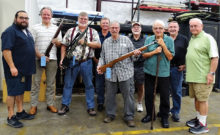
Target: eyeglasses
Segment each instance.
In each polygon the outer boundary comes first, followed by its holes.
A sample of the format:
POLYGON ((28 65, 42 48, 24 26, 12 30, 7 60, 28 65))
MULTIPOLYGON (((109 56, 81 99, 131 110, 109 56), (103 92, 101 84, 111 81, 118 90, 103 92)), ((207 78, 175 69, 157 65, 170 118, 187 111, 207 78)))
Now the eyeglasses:
POLYGON ((197 28, 199 26, 197 25, 190 25, 190 28, 197 28))
POLYGON ((29 18, 27 17, 19 17, 19 19, 24 20, 29 20, 29 18))
POLYGON ((152 29, 157 30, 163 30, 165 28, 161 27, 155 27, 152 29))

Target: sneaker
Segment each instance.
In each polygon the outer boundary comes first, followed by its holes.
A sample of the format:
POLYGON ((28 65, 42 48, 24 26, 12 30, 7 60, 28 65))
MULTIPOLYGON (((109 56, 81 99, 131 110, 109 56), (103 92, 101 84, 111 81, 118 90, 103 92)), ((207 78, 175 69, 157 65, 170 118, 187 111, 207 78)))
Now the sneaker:
POLYGON ((17 112, 16 114, 16 118, 19 120, 23 119, 24 120, 29 120, 34 119, 34 115, 31 115, 25 112, 25 110, 21 111, 23 112, 17 112))
POLYGON ((23 124, 17 119, 15 115, 14 115, 10 118, 12 119, 7 118, 7 124, 12 127, 16 128, 20 128, 23 127, 23 124))
POLYGON ((196 134, 206 133, 210 131, 209 130, 206 124, 205 127, 200 121, 195 127, 191 127, 189 130, 189 132, 196 134))
POLYGON ((66 105, 62 104, 61 109, 58 111, 58 115, 62 115, 66 114, 69 110, 69 107, 66 105))
POLYGON ((126 123, 128 127, 135 127, 135 123, 134 120, 125 120, 125 124, 126 123))
POLYGON ((107 116, 104 120, 104 123, 109 123, 113 121, 115 119, 112 117, 107 116))
POLYGON ((180 122, 180 118, 179 114, 172 114, 172 116, 171 116, 173 121, 176 122, 180 122))
POLYGON ((139 112, 143 112, 143 107, 141 103, 137 103, 137 111, 139 112))
POLYGON ((96 116, 96 110, 95 112, 94 108, 90 108, 92 109, 88 109, 87 111, 90 116, 96 116))
POLYGON ((186 126, 190 127, 194 127, 198 124, 199 120, 197 118, 193 118, 195 119, 192 119, 186 122, 186 126))

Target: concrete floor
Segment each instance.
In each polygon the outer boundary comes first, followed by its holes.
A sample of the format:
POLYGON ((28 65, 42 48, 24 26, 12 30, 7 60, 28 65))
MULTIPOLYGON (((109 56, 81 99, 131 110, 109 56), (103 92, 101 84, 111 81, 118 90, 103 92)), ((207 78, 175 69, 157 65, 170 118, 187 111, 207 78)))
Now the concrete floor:
MULTIPOLYGON (((135 114, 136 128, 129 128, 123 121, 123 101, 120 93, 117 97, 118 106, 116 119, 111 123, 102 123, 105 116, 105 112, 98 112, 97 116, 93 117, 89 116, 86 111, 85 96, 83 95, 78 95, 74 94, 72 98, 72 102, 70 108, 70 112, 63 116, 59 116, 56 114, 51 113, 46 110, 46 105, 44 102, 40 102, 38 106, 38 112, 34 120, 27 121, 23 120, 24 126, 23 128, 17 129, 9 127, 6 123, 7 113, 7 109, 6 104, 0 103, 0 135, 191 135, 188 131, 188 127, 185 126, 185 122, 190 119, 195 117, 194 104, 193 100, 188 97, 183 97, 182 101, 181 120, 180 122, 176 123, 169 119, 170 125, 170 129, 163 129, 160 124, 160 120, 158 117, 154 124, 154 130, 150 130, 150 123, 144 124, 139 121, 145 116, 145 112, 135 114)), ((203 135, 220 135, 220 93, 213 92, 210 97, 209 102, 209 108, 208 125, 210 130, 209 133, 203 135)), ((57 107, 60 107, 61 97, 57 95, 56 100, 57 107)), ((29 112, 30 105, 29 103, 25 103, 24 108, 29 112)), ((158 101, 159 97, 157 95, 156 107, 156 111, 158 111, 158 101)))

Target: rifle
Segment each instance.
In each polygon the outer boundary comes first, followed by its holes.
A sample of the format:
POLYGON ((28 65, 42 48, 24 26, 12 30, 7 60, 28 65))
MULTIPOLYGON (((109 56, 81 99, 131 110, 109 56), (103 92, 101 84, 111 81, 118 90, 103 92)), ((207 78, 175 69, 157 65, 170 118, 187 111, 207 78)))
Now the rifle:
POLYGON ((49 54, 54 44, 53 45, 52 41, 55 37, 56 39, 57 37, 60 32, 63 25, 64 17, 59 25, 57 30, 49 44, 44 54, 46 54, 44 55, 48 57, 51 55, 49 54))
POLYGON ((68 68, 71 60, 72 60, 73 56, 72 52, 74 51, 76 46, 78 45, 78 41, 87 33, 89 27, 92 23, 94 20, 99 14, 97 14, 87 26, 86 28, 82 33, 78 32, 72 41, 71 41, 66 49, 66 54, 63 60, 62 64, 62 68, 64 69, 68 68))
MULTIPOLYGON (((107 64, 104 65, 99 67, 99 69, 103 72, 105 72, 107 67, 111 67, 109 68, 113 67, 113 65, 120 61, 121 61, 133 55, 134 55, 134 51, 130 51, 132 52, 127 53, 116 59, 115 59, 107 64)), ((142 47, 138 48, 139 51, 145 51, 143 50, 147 49, 148 46, 158 43, 155 41, 153 41, 153 42, 149 44, 142 47)))

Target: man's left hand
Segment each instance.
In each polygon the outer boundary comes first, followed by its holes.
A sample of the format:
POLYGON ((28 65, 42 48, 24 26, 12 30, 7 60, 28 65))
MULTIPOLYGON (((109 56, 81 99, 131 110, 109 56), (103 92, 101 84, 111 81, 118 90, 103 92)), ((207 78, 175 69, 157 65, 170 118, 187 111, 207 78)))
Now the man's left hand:
POLYGON ((185 70, 185 65, 182 65, 178 66, 178 71, 182 71, 185 70))
POLYGON ((208 85, 212 83, 213 83, 214 77, 212 74, 208 73, 206 77, 207 81, 207 85, 208 85))

